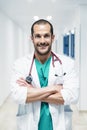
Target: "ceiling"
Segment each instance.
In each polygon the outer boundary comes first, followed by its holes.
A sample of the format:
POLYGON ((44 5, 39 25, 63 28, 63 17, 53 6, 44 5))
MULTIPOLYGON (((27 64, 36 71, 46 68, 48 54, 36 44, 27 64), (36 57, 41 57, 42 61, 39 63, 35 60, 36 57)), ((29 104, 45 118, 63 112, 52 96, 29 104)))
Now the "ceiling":
POLYGON ((56 26, 57 26, 57 28, 61 26, 64 27, 69 21, 74 15, 79 6, 79 5, 83 4, 87 4, 87 0, 0 0, 0 9, 7 15, 15 22, 27 32, 32 24, 33 20, 34 22, 33 16, 39 16, 39 18, 45 18, 46 20, 46 17, 51 15, 54 18, 50 21, 56 26))

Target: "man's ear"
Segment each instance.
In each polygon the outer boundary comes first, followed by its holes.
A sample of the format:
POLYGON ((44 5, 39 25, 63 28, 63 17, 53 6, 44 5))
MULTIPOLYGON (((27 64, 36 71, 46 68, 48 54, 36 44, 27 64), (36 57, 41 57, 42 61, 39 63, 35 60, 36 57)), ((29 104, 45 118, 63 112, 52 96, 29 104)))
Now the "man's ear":
POLYGON ((32 39, 30 40, 33 40, 33 36, 29 37, 32 39))
POLYGON ((54 41, 55 37, 55 35, 52 35, 52 41, 54 41))

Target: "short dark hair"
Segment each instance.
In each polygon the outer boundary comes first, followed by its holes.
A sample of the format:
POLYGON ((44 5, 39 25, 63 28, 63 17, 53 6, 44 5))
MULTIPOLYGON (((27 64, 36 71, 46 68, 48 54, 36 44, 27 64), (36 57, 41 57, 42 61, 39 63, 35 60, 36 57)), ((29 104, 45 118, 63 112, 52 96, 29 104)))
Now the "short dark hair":
POLYGON ((47 22, 50 26, 50 31, 53 36, 53 25, 48 21, 44 19, 40 19, 36 21, 32 24, 31 29, 31 34, 33 37, 34 29, 34 25, 36 24, 40 25, 38 24, 47 24, 47 22))

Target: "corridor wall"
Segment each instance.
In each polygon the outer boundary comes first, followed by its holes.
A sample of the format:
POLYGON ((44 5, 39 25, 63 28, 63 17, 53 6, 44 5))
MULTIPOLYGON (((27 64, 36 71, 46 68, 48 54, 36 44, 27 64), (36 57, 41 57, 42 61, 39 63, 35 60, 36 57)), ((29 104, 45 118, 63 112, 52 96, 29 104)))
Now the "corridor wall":
POLYGON ((83 5, 81 6, 80 7, 80 28, 81 32, 80 37, 81 35, 80 44, 80 110, 87 110, 87 55, 86 57, 87 53, 86 55, 87 51, 87 5, 83 5))
POLYGON ((8 95, 9 95, 10 91, 10 81, 11 71, 11 67, 14 61, 15 60, 20 57, 25 53, 27 53, 28 50, 23 51, 25 47, 28 48, 28 41, 24 39, 26 39, 26 37, 27 37, 25 32, 23 32, 23 30, 13 21, 5 14, 1 11, 0 12, 0 106, 2 105, 8 95))

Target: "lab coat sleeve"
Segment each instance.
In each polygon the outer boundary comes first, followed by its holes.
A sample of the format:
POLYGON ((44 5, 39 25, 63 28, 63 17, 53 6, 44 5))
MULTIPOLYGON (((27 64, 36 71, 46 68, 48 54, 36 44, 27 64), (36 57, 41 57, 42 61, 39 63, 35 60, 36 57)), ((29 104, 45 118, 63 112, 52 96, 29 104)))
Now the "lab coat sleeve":
POLYGON ((24 79, 25 75, 24 72, 25 74, 24 70, 25 64, 21 62, 19 61, 21 60, 19 60, 15 62, 12 69, 12 73, 10 85, 11 89, 10 88, 11 92, 11 96, 13 100, 19 104, 25 104, 27 95, 27 87, 20 86, 15 82, 21 77, 23 77, 24 79))
POLYGON ((78 75, 75 69, 74 62, 75 61, 71 60, 67 62, 69 64, 65 66, 66 72, 65 70, 66 74, 64 77, 64 81, 63 88, 61 91, 61 93, 65 102, 63 103, 66 105, 74 104, 77 103, 79 96, 79 81, 78 83, 79 79, 78 81, 78 75))

